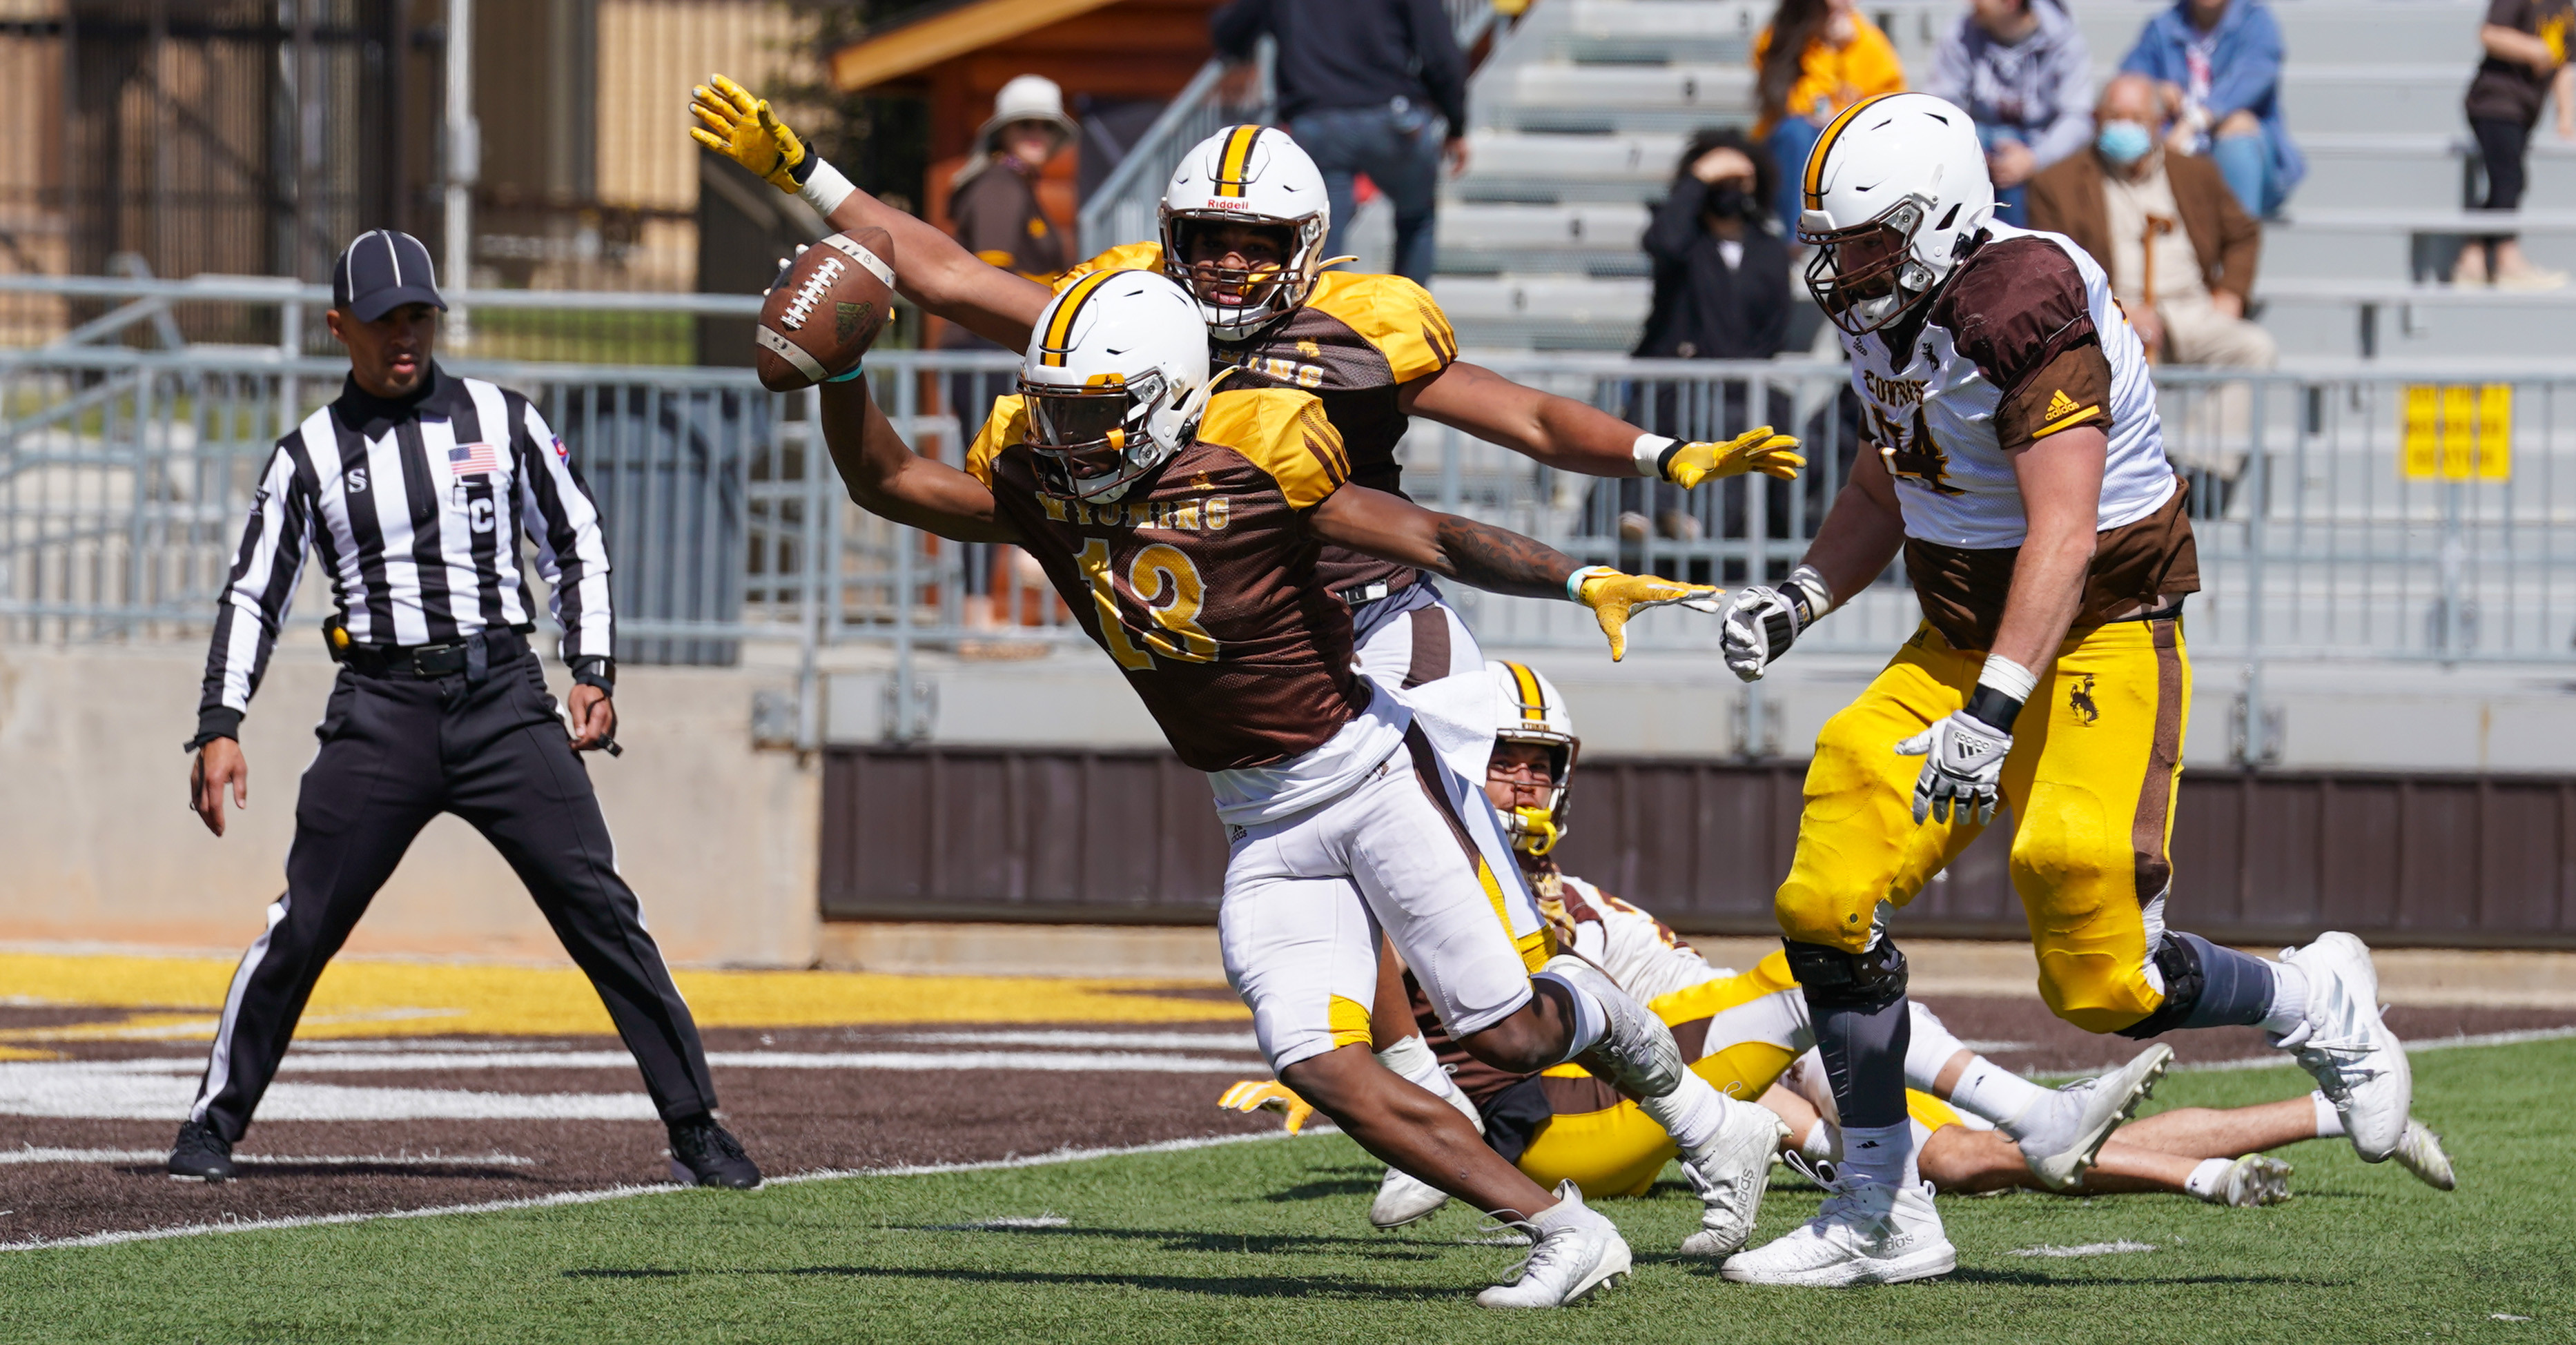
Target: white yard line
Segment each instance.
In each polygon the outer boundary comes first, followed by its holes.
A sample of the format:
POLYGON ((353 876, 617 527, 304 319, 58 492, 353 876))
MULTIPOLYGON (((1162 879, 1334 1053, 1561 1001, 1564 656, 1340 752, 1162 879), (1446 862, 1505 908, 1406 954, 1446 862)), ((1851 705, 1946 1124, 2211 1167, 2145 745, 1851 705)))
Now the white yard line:
POLYGON ((2033 1258, 2066 1258, 2151 1252, 2157 1250, 2156 1245, 2124 1240, 2064 1246, 2043 1245, 2011 1250, 2008 1255, 2033 1258))
MULTIPOLYGON (((2511 1045, 2576 1037, 2576 1026, 2407 1040, 2404 1044, 2409 1056, 2437 1050, 2511 1045)), ((2228 1072, 2296 1067, 2292 1058, 2284 1053, 2257 1057, 2225 1060, 2176 1063, 2168 1067, 2168 1073, 2228 1072)), ((2034 1077, 2079 1077, 2103 1073, 2118 1067, 2124 1060, 2083 1070, 2055 1070, 2035 1072, 2034 1077)))
MULTIPOLYGON (((0 1243, 0 1252, 100 1246, 198 1236, 360 1223, 369 1221, 502 1212, 589 1204, 691 1189, 667 1184, 627 1185, 539 1197, 404 1210, 223 1222, 144 1230, 106 1232, 70 1238, 0 1243)), ((872 1169, 822 1170, 768 1179, 769 1186, 866 1177, 900 1177, 1017 1169, 1067 1164, 1105 1158, 1174 1152, 1292 1138, 1285 1131, 1206 1136, 1134 1146, 1060 1149, 1049 1153, 967 1163, 892 1166, 872 1169)), ((1309 1125, 1304 1134, 1337 1133, 1332 1127, 1309 1125)))
MULTIPOLYGON (((469 1165, 535 1166, 538 1160, 514 1154, 492 1152, 465 1154, 415 1153, 364 1155, 234 1155, 234 1162, 247 1165, 290 1166, 334 1166, 369 1165, 428 1166, 469 1165)), ((141 1162, 159 1163, 168 1157, 167 1149, 139 1150, 22 1147, 14 1150, 0 1150, 0 1164, 95 1164, 141 1162)))
MULTIPOLYGON (((1267 1073, 1258 1058, 1224 1058, 1143 1051, 1111 1052, 982 1051, 978 1052, 858 1052, 712 1051, 706 1057, 710 1064, 730 1068, 820 1069, 874 1069, 928 1071, 982 1069, 1067 1072, 1267 1073)), ((635 1059, 625 1051, 466 1051, 289 1053, 280 1063, 280 1074, 446 1072, 492 1069, 601 1069, 632 1073, 635 1059)), ((198 1057, 147 1057, 123 1059, 0 1062, 0 1095, 5 1095, 10 1078, 201 1073, 206 1064, 198 1057)))
POLYGON ((920 1032, 891 1035, 878 1040, 920 1043, 1122 1048, 1132 1050, 1228 1050, 1248 1052, 1258 1051, 1257 1039, 1252 1032, 1216 1033, 1159 1032, 1152 1033, 1064 1030, 996 1030, 986 1031, 920 1032))

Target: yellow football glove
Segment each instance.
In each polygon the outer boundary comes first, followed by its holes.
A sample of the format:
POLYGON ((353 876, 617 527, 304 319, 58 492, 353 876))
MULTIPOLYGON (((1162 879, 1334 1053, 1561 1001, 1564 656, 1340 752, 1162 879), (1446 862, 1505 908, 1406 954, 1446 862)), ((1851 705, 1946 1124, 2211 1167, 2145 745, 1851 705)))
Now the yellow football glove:
POLYGON ((710 76, 710 85, 694 86, 692 112, 705 126, 690 128, 691 137, 709 149, 724 154, 790 195, 797 194, 801 184, 794 171, 805 164, 810 152, 797 135, 777 119, 767 103, 721 73, 710 76))
POLYGON ((1794 480, 1806 459, 1794 450, 1800 446, 1798 438, 1774 432, 1771 426, 1762 426, 1723 443, 1687 442, 1670 451, 1660 464, 1660 475, 1687 490, 1705 481, 1756 472, 1784 480, 1794 480))
POLYGON ((1623 659, 1626 645, 1625 626, 1634 613, 1654 607, 1679 603, 1704 612, 1715 613, 1724 590, 1710 586, 1687 584, 1653 576, 1632 576, 1601 565, 1581 568, 1568 578, 1568 592, 1575 600, 1592 609, 1609 643, 1613 662, 1623 659))
POLYGON ((1263 1109, 1282 1113, 1284 1127, 1291 1134, 1298 1133, 1315 1109, 1295 1093, 1273 1080, 1241 1080, 1232 1085, 1219 1099, 1220 1107, 1250 1114, 1263 1109))

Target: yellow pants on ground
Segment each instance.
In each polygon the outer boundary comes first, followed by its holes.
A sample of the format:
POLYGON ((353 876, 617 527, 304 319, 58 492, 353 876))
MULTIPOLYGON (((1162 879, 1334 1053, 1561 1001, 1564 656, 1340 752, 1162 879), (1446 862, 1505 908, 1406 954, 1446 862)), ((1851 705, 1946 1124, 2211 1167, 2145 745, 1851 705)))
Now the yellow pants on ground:
MULTIPOLYGON (((2057 1016, 2095 1033, 2136 1024, 2163 1001, 2149 977, 2145 908, 2168 888, 2172 808, 2190 697, 2190 669, 2178 619, 2109 623, 2070 635, 2020 716, 2001 781, 2013 829, 2009 865, 2039 962, 2041 995, 2057 1016)), ((1910 801, 1923 758, 1897 755, 1893 746, 1964 706, 1982 668, 1983 653, 1957 650, 1927 624, 1908 642, 1856 701, 1830 719, 1820 734, 1804 788, 1804 809, 1792 870, 1776 896, 1776 917, 1789 938, 1860 952, 1865 949, 1879 902, 1904 906, 1984 829, 1971 823, 1914 822, 1910 801)))
MULTIPOLYGON (((1802 996, 1782 953, 1774 952, 1748 972, 1703 983, 1656 998, 1648 1005, 1668 1026, 1678 1029, 1700 1020, 1710 1020, 1709 1052, 1690 1067, 1720 1091, 1748 1102, 1762 1095, 1804 1048, 1804 1043, 1786 1040, 1788 1033, 1769 1028, 1743 1033, 1726 1028, 1731 1019, 1765 1023, 1803 1020, 1802 1006, 1783 1005, 1780 1015, 1761 1014, 1762 1002, 1774 996, 1802 996)), ((1555 1115, 1539 1130, 1518 1161, 1519 1169, 1549 1190, 1570 1177, 1588 1198, 1643 1194, 1677 1150, 1669 1135, 1634 1102, 1622 1101, 1604 1109, 1555 1115)), ((1567 1065, 1558 1070, 1582 1074, 1581 1067, 1567 1065)))

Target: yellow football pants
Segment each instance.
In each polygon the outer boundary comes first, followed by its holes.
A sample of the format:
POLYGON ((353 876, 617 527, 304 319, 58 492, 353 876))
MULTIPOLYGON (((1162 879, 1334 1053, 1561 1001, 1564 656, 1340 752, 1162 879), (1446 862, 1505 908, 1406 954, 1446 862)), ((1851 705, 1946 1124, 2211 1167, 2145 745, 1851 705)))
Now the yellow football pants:
MULTIPOLYGON (((2013 827, 2009 866, 2040 965, 2039 991, 2054 1014, 2091 1032, 2111 1032, 2138 1022, 2156 1009, 2163 996, 2148 979, 2144 908, 2168 887, 2172 807, 2190 698, 2190 666, 2177 619, 2107 624, 2070 636, 2019 718, 2001 780, 2013 827)), ((1913 821, 1910 801, 1924 758, 1897 755, 1893 746, 1964 706, 1982 669, 1983 653, 1958 651, 1926 624, 1854 702, 1830 719, 1820 734, 1805 785, 1804 808, 1792 871, 1776 894, 1776 916, 1788 938, 1862 952, 1880 901, 1903 907, 1984 829, 1968 822, 1913 821)))
MULTIPOLYGON (((1605 1110, 1556 1115, 1541 1127, 1517 1163, 1520 1169, 1548 1190, 1567 1179, 1575 1180, 1586 1198, 1643 1194, 1678 1150, 1668 1134, 1633 1102, 1623 1101, 1605 1110)), ((1801 995, 1783 954, 1775 951, 1747 972, 1660 996, 1648 1005, 1668 1026, 1677 1027, 1695 1020, 1720 1018, 1728 1011, 1776 994, 1801 995)), ((1749 1102, 1764 1093, 1801 1051, 1804 1045, 1767 1038, 1726 1043, 1690 1066, 1721 1092, 1749 1102)), ((1559 1066, 1560 1070, 1580 1071, 1580 1066, 1559 1066)))

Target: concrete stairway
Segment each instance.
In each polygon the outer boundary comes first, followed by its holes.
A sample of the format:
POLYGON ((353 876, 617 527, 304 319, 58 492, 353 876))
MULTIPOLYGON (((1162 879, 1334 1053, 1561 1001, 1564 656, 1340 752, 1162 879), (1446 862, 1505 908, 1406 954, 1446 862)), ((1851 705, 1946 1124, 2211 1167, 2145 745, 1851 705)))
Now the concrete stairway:
MULTIPOLYGON (((1771 7, 1745 0, 1542 0, 1479 76, 1474 95, 1471 173, 1449 185, 1440 224, 1441 273, 1435 288, 1471 346, 1619 350, 1633 342, 1650 294, 1637 239, 1691 129, 1751 121, 1750 45, 1771 7)), ((2258 300, 2289 361, 2527 356, 2553 347, 2576 317, 2576 290, 2536 296, 2440 288, 2463 233, 2491 227, 2460 212, 2473 155, 2459 103, 2474 62, 2481 6, 2456 0, 2274 0, 2290 55, 2282 98, 2311 170, 2280 220, 2269 223, 2258 300)), ((2532 186, 2516 228, 2541 264, 2576 270, 2576 146, 2556 140, 2544 124, 2534 144, 2532 186)), ((1949 0, 1863 7, 1889 34, 1912 71, 1927 70, 1933 44, 1963 10, 1949 0)), ((2108 78, 2158 4, 2075 2, 2100 77, 2108 78)))

